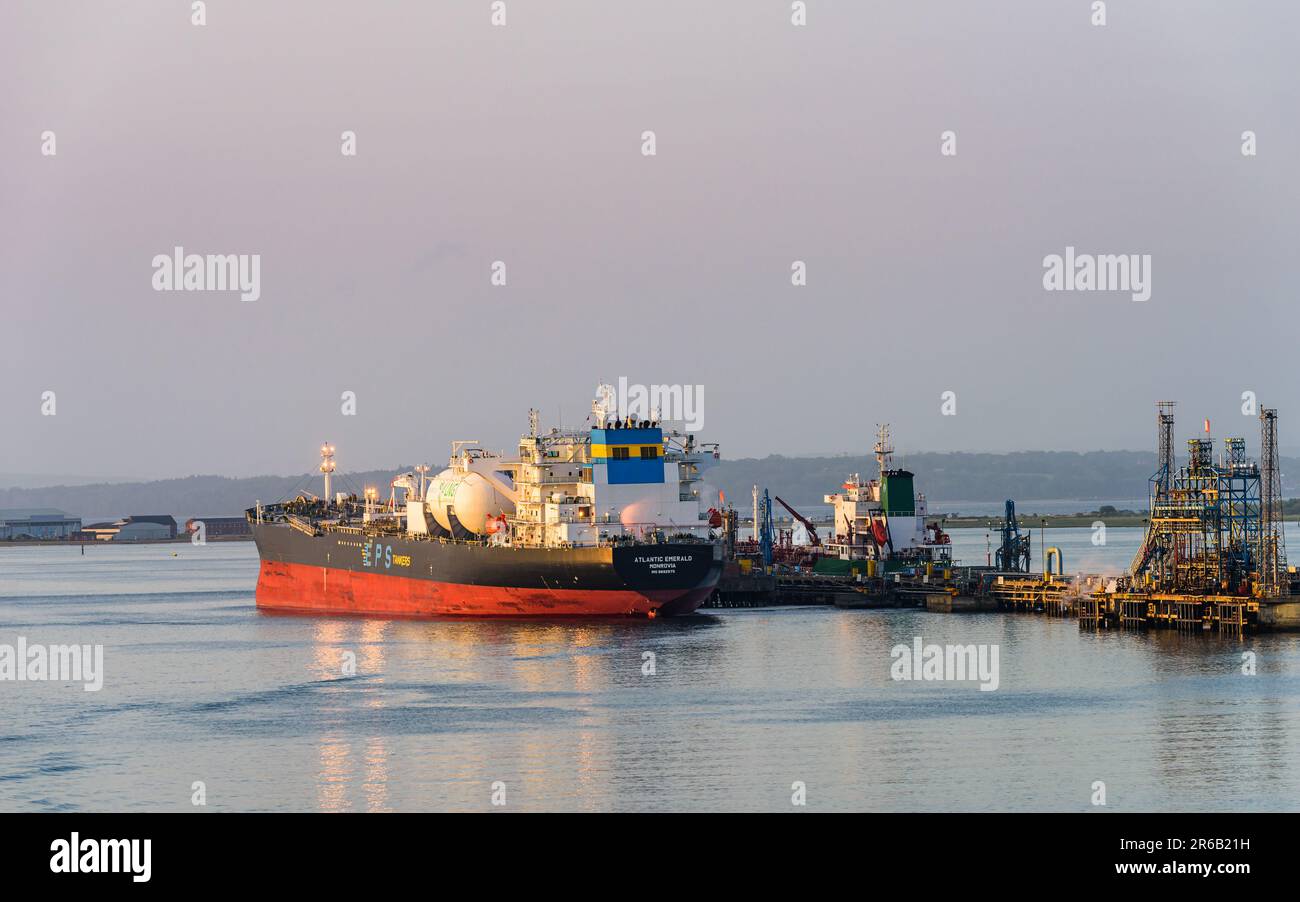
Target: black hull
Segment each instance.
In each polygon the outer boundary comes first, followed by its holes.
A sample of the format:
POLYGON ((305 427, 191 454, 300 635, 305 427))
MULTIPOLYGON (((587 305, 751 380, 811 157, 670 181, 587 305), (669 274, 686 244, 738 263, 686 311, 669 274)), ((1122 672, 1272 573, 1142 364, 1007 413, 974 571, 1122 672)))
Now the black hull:
POLYGON ((252 528, 262 561, 257 595, 259 607, 284 610, 422 616, 455 615, 504 616, 678 615, 693 612, 715 589, 722 569, 721 546, 707 542, 564 549, 519 548, 381 535, 329 531, 314 536, 283 523, 254 523, 252 528))

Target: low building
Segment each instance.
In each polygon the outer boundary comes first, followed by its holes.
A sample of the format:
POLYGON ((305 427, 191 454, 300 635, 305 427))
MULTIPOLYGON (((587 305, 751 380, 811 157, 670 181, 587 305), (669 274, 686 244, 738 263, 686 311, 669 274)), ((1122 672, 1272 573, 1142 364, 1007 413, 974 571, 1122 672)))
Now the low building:
POLYGON ((235 536, 251 535, 251 527, 246 518, 241 517, 195 517, 186 521, 185 530, 186 534, 193 534, 198 528, 198 524, 202 522, 206 537, 235 536))
POLYGON ((127 521, 119 529, 112 541, 153 541, 168 540, 175 537, 175 529, 170 529, 165 525, 150 521, 127 521))
POLYGON ((168 538, 176 538, 178 531, 178 526, 174 518, 170 515, 133 515, 126 518, 126 523, 131 524, 154 524, 163 527, 168 530, 168 538))
POLYGON ((91 524, 79 530, 83 535, 97 541, 157 541, 174 539, 178 531, 174 518, 168 515, 134 515, 117 521, 91 524))
POLYGON ((98 522, 85 525, 76 537, 80 539, 99 541, 109 541, 117 534, 121 521, 114 522, 98 522))
POLYGON ((69 539, 82 528, 81 518, 69 517, 64 511, 53 509, 1 509, 0 514, 0 540, 33 539, 69 539))

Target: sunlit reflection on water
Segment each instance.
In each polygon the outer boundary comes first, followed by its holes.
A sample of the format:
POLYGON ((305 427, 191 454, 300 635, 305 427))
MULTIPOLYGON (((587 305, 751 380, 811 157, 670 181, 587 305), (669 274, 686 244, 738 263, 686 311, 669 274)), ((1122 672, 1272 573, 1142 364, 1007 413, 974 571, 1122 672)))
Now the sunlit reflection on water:
POLYGON ((1105 780, 1110 810, 1300 809, 1300 636, 1237 637, 1082 632, 1074 623, 1042 617, 791 608, 724 612, 682 620, 577 622, 394 621, 261 615, 251 607, 256 554, 250 545, 224 545, 167 562, 147 548, 95 550, 85 570, 55 549, 6 549, 0 585, 0 641, 79 641, 105 644, 105 689, 95 694, 56 684, 8 684, 0 698, 0 809, 188 809, 194 779, 206 782, 209 808, 344 811, 461 810, 790 810, 792 783, 803 782, 813 810, 1088 810, 1092 782, 1105 780), (898 683, 889 678, 890 648, 920 636, 925 642, 999 645, 1000 689, 981 693, 973 683, 898 683), (62 593, 42 598, 28 590, 53 568, 62 593), (1241 673, 1242 651, 1256 652, 1257 674, 1241 673), (492 805, 494 783, 504 787, 505 806, 492 805))

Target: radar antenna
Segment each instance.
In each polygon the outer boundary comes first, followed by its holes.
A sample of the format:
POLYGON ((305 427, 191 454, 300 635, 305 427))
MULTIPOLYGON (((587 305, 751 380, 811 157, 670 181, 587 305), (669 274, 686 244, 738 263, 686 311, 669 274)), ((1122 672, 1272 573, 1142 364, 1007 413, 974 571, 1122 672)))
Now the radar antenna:
POLYGON ((878 462, 881 477, 888 470, 892 468, 892 458, 894 450, 890 442, 890 424, 877 424, 877 441, 874 447, 875 455, 878 462))
POLYGON ((594 399, 591 406, 592 418, 598 428, 603 428, 610 413, 616 409, 616 402, 614 388, 610 384, 602 383, 597 386, 595 401, 594 399))

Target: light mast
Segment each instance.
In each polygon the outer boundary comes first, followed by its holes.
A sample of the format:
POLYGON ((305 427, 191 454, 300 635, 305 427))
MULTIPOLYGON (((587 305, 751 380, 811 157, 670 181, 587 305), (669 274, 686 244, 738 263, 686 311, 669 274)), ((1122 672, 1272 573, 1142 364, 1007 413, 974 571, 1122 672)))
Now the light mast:
POLYGON ((324 479, 324 498, 327 504, 332 503, 331 487, 332 483, 331 475, 335 470, 334 454, 335 450, 333 446, 327 442, 321 446, 320 453, 322 459, 319 469, 324 479))

